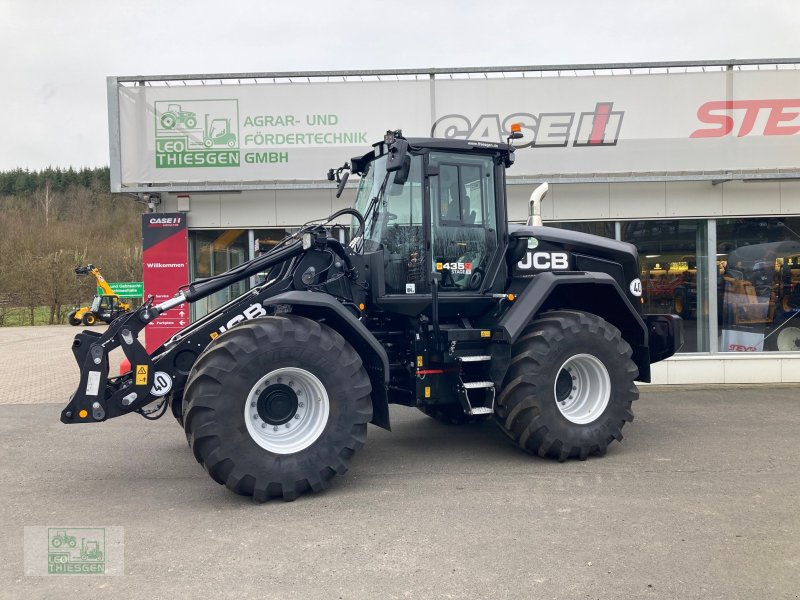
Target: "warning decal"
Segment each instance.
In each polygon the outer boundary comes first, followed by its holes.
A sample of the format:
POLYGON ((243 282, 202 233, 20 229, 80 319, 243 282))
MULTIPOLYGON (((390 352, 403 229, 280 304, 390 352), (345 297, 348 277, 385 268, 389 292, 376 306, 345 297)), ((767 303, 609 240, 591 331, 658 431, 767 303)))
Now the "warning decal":
POLYGON ((147 385, 148 369, 149 367, 146 365, 137 365, 136 370, 135 385, 147 385))

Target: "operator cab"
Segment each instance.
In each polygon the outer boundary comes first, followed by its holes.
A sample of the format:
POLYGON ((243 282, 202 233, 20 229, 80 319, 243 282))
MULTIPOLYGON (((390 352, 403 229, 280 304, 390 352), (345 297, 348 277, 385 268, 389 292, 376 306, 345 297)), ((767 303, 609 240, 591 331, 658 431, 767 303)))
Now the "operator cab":
POLYGON ((513 163, 513 149, 505 144, 479 144, 469 141, 414 138, 404 139, 399 132, 389 132, 384 142, 374 145, 374 151, 353 160, 353 172, 361 175, 355 206, 365 217, 365 231, 362 236, 357 223, 352 225, 351 247, 369 252, 382 251, 385 284, 384 301, 399 296, 431 295, 432 272, 437 280, 440 303, 463 302, 470 297, 484 296, 495 287, 503 288, 505 275, 498 277, 498 271, 506 267, 503 259, 505 238, 497 223, 505 223, 504 179, 505 167, 513 163))

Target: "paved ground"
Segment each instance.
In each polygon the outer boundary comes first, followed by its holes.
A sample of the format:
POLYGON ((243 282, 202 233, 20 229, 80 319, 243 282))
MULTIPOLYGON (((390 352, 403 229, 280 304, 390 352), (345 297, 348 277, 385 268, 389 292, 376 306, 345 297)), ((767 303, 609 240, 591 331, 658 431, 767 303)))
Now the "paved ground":
MULTIPOLYGON (((70 349, 74 335, 83 328, 64 325, 28 327, 0 327, 0 381, 9 383, 0 387, 0 404, 33 403, 59 403, 66 400, 77 385, 79 378, 79 369, 70 349)), ((111 352, 110 363, 113 374, 117 374, 120 361, 124 358, 121 349, 111 352)), ((90 329, 101 332, 106 329, 107 325, 98 325, 90 329)))
MULTIPOLYGON (((374 598, 770 598, 800 598, 800 477, 797 466, 800 417, 799 387, 763 388, 682 390, 647 389, 635 407, 637 418, 605 458, 559 464, 517 452, 490 423, 466 427, 444 427, 412 409, 393 407, 394 433, 371 428, 367 445, 355 458, 351 471, 324 493, 288 503, 255 504, 216 485, 192 459, 181 430, 169 416, 153 424, 133 415, 100 425, 66 426, 57 421, 62 404, 0 405, 0 560, 0 598, 374 598), (126 574, 122 577, 25 577, 22 564, 23 529, 25 525, 124 526, 126 574)), ((35 384, 16 378, 17 384, 32 390, 35 384)))

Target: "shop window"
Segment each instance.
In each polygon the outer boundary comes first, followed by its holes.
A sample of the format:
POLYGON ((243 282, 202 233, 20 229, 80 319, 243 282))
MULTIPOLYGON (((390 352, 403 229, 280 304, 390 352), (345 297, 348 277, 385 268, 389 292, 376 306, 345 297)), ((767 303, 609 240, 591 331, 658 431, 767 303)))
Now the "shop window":
MULTIPOLYGON (((239 229, 215 231, 195 230, 189 232, 190 260, 190 276, 191 280, 208 277, 220 274, 248 260, 249 255, 247 230, 239 229)), ((223 305, 242 294, 247 289, 248 281, 240 281, 206 298, 200 300, 192 304, 192 318, 197 319, 223 305)))
POLYGON ((782 218, 729 219, 717 220, 717 287, 719 310, 720 352, 754 352, 771 351, 794 352, 800 351, 800 251, 800 217, 782 218))
POLYGON ((611 239, 615 238, 615 221, 593 221, 591 222, 549 222, 545 223, 546 226, 595 235, 611 239))
MULTIPOLYGON (((273 228, 271 229, 259 229, 253 230, 254 246, 254 257, 258 257, 268 252, 294 232, 296 229, 273 228)), ((273 278, 279 266, 277 265, 271 269, 267 269, 259 273, 245 283, 255 285, 259 285, 273 278)))
POLYGON ((707 253, 707 223, 703 220, 661 220, 625 222, 621 224, 621 240, 637 245, 643 289, 643 313, 672 313, 684 317, 685 342, 681 352, 705 352, 710 351, 708 317, 707 253))

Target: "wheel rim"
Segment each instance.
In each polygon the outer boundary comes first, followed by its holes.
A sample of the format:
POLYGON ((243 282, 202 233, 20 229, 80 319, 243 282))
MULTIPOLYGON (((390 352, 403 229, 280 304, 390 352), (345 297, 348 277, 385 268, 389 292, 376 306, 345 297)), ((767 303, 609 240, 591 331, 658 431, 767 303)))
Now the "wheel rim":
POLYGON ((565 418, 574 424, 588 424, 600 417, 608 405, 611 393, 611 386, 610 377, 604 364, 597 357, 587 354, 578 354, 565 361, 559 370, 554 385, 554 393, 558 409, 565 418))
POLYGON ((312 445, 321 435, 327 424, 330 411, 329 397, 322 382, 313 374, 303 369, 291 367, 286 367, 272 371, 259 379, 248 394, 244 409, 245 424, 252 439, 261 447, 271 452, 279 454, 290 454, 298 452, 312 445))
POLYGON ((800 332, 800 328, 794 327, 786 327, 778 334, 776 342, 777 348, 780 351, 796 351, 800 350, 800 332))

